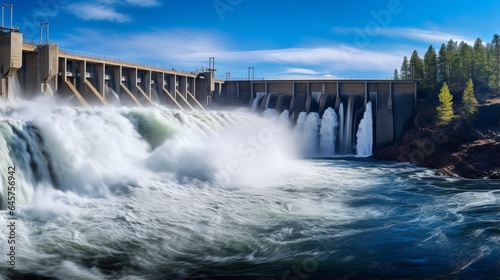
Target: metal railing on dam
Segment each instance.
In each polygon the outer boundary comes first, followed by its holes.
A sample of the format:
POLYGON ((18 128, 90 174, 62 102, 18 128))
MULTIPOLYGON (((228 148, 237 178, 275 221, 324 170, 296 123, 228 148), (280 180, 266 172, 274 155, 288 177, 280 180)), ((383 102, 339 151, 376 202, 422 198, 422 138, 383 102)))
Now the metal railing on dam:
POLYGON ((276 76, 256 77, 252 78, 244 77, 232 77, 223 79, 226 81, 264 81, 285 80, 293 80, 297 81, 302 80, 318 80, 322 81, 335 80, 380 80, 387 81, 392 80, 397 81, 391 76, 356 76, 348 75, 346 76, 324 76, 326 77, 318 76, 276 76))
POLYGON ((157 64, 155 65, 120 58, 92 53, 74 50, 64 49, 59 49, 60 52, 67 54, 75 55, 90 58, 109 61, 112 62, 116 62, 122 64, 137 65, 135 66, 143 67, 161 69, 171 71, 188 74, 193 74, 195 75, 201 72, 197 71, 190 71, 181 69, 173 68, 168 68, 157 64))
MULTIPOLYGON (((175 68, 170 68, 157 64, 155 65, 116 57, 98 54, 76 50, 72 50, 64 48, 59 48, 59 52, 66 54, 74 55, 88 58, 102 60, 124 64, 135 65, 141 67, 153 68, 182 73, 188 74, 192 74, 196 75, 203 71, 199 70, 191 71, 175 68)), ((31 39, 23 39, 23 44, 27 44, 36 47, 46 45, 51 45, 58 46, 58 43, 54 41, 48 41, 42 40, 42 41, 31 39)))

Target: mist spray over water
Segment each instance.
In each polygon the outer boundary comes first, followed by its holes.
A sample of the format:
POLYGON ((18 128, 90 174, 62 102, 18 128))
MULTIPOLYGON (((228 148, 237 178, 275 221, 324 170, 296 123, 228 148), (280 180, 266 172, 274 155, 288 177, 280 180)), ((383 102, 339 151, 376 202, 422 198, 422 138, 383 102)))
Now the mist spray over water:
MULTIPOLYGON (((317 113, 300 113, 294 130, 287 111, 279 114, 273 110, 266 110, 261 117, 249 112, 185 112, 163 108, 83 108, 52 105, 37 100, 13 106, 0 106, 0 169, 5 170, 10 166, 16 166, 18 240, 16 273, 8 272, 6 262, 0 262, 0 278, 115 279, 154 279, 199 278, 222 275, 235 279, 242 275, 258 278, 273 276, 283 278, 292 267, 304 264, 304 259, 318 261, 317 269, 308 271, 312 278, 327 275, 342 278, 355 274, 363 278, 386 274, 388 266, 397 277, 432 278, 434 271, 444 272, 440 275, 475 276, 486 279, 493 279, 498 253, 498 237, 491 223, 497 214, 494 184, 453 181, 452 185, 426 171, 407 164, 354 160, 304 160, 301 148, 320 144, 322 149, 335 137, 335 111, 327 109, 321 121, 317 113), (404 244, 408 250, 391 250, 395 244, 404 244), (394 182, 399 182, 398 191, 394 191, 394 182), (365 248, 374 248, 367 255, 365 248)), ((371 102, 365 111, 356 142, 361 147, 371 116, 371 102)), ((5 207, 6 172, 0 174, 1 207, 5 207)), ((1 211, 0 224, 7 224, 8 211, 1 211)), ((0 246, 0 254, 7 256, 7 246, 0 246)), ((1 234, 0 243, 7 244, 7 234, 1 234)))

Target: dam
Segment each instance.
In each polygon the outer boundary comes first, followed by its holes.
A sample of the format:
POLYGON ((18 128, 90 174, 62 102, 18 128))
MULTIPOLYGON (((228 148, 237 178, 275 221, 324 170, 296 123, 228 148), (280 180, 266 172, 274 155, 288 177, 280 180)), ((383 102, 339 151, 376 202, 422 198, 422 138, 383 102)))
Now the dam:
POLYGON ((403 134, 413 126, 413 116, 417 102, 416 98, 417 86, 417 81, 409 80, 240 80, 238 81, 226 81, 220 94, 213 96, 213 103, 220 104, 224 106, 249 106, 255 111, 264 111, 268 109, 273 109, 278 112, 289 111, 293 121, 297 120, 301 112, 317 112, 321 117, 328 108, 334 108, 341 120, 340 126, 345 126, 345 132, 353 137, 358 128, 367 104, 371 103, 372 109, 374 145, 375 150, 391 144, 402 139, 403 134))
POLYGON ((62 50, 57 45, 46 42, 39 43, 23 41, 21 33, 14 30, 0 33, 0 67, 2 74, 2 81, 1 94, 4 99, 16 98, 15 94, 23 93, 22 98, 29 98, 41 93, 50 96, 56 94, 62 97, 68 96, 76 98, 78 104, 83 106, 94 105, 108 105, 119 102, 124 105, 145 106, 169 105, 182 110, 204 110, 204 104, 211 103, 207 98, 220 89, 223 81, 214 80, 214 69, 189 72, 163 69, 84 54, 78 54, 62 50))
POLYGON ((336 141, 337 150, 350 155, 354 150, 356 135, 368 103, 371 107, 373 150, 380 149, 402 139, 403 134, 413 126, 413 116, 416 105, 417 80, 342 80, 338 79, 324 80, 253 80, 216 80, 213 59, 209 63, 209 67, 201 70, 189 72, 172 69, 164 69, 93 55, 81 54, 60 49, 58 45, 49 41, 31 42, 23 40, 22 33, 15 29, 2 27, 0 34, 0 67, 2 78, 0 93, 3 99, 30 99, 39 94, 67 98, 76 105, 87 106, 104 105, 121 105, 145 107, 165 106, 181 110, 199 110, 235 107, 248 107, 257 112, 263 112, 271 109, 279 113, 286 111, 293 122, 304 121, 306 117, 299 118, 301 113, 317 113, 320 119, 330 107, 334 110, 337 117, 339 137, 336 141))

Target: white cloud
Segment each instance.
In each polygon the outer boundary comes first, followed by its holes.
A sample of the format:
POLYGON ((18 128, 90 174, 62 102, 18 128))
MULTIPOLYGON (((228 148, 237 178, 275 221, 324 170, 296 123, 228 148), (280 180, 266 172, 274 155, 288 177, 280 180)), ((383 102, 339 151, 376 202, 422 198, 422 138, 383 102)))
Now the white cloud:
POLYGON ((85 3, 87 2, 74 3, 67 6, 66 9, 67 10, 83 20, 108 21, 121 22, 128 22, 132 21, 132 17, 130 15, 122 13, 117 11, 117 6, 133 6, 141 8, 145 8, 154 7, 161 4, 156 0, 127 0, 123 1, 111 0, 101 0, 96 3, 85 3))
POLYGON ((465 36, 454 34, 441 32, 436 30, 426 30, 414 28, 389 28, 385 29, 381 29, 381 33, 390 37, 403 37, 429 43, 445 43, 452 39, 459 42, 463 41, 467 43, 472 45, 474 43, 474 39, 465 37, 465 36))
POLYGON ((98 32, 84 29, 77 32, 79 34, 89 34, 83 37, 93 37, 92 42, 77 39, 68 35, 68 41, 59 43, 62 47, 66 45, 70 48, 79 48, 94 53, 113 56, 125 60, 140 62, 161 66, 165 68, 178 67, 188 70, 192 70, 207 66, 209 57, 215 57, 216 67, 223 71, 230 69, 244 71, 250 66, 255 66, 260 70, 264 70, 264 67, 280 68, 278 75, 287 75, 291 74, 320 76, 326 73, 379 72, 393 73, 395 65, 399 66, 407 48, 400 48, 404 51, 400 51, 395 47, 381 51, 368 50, 342 45, 330 45, 326 44, 310 47, 269 49, 239 50, 234 47, 225 47, 230 45, 226 40, 217 34, 204 31, 188 30, 158 30, 148 33, 136 33, 128 34, 108 33, 104 35, 98 32))
POLYGON ((69 11, 78 17, 84 20, 108 21, 123 22, 128 22, 132 19, 128 15, 115 11, 112 7, 100 4, 72 4, 67 7, 68 12, 69 11))
POLYGON ((351 33, 356 34, 360 36, 366 36, 368 39, 380 36, 395 38, 405 38, 420 42, 422 42, 430 44, 435 43, 439 44, 448 42, 451 38, 452 39, 459 42, 463 41, 469 44, 474 44, 474 39, 466 37, 461 35, 443 32, 436 30, 430 30, 414 28, 406 28, 402 27, 394 28, 380 28, 376 30, 364 30, 360 28, 356 28, 334 27, 333 31, 337 33, 347 34, 351 33))
POLYGON ((321 66, 336 70, 388 70, 393 69, 393 65, 399 65, 404 54, 393 50, 388 50, 383 52, 373 51, 344 46, 335 46, 322 46, 307 48, 292 48, 274 49, 243 51, 216 50, 210 51, 200 51, 192 53, 186 53, 176 58, 171 59, 183 60, 187 62, 200 60, 213 56, 223 61, 238 61, 247 63, 252 62, 267 62, 311 66, 321 66))
POLYGON ((319 75, 320 73, 316 71, 311 69, 301 68, 289 68, 285 70, 284 73, 296 74, 313 75, 319 75))

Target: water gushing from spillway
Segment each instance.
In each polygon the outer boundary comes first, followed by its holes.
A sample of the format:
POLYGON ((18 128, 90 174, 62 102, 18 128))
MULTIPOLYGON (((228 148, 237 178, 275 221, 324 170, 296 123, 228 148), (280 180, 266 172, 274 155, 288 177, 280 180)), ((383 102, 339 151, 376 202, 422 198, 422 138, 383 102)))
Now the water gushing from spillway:
POLYGON ((366 105, 365 111, 362 119, 360 122, 356 136, 357 137, 356 150, 356 155, 363 157, 372 156, 373 136, 373 130, 372 109, 372 105, 370 101, 366 105))
POLYGON ((317 156, 318 152, 319 144, 319 139, 320 119, 319 114, 315 112, 312 112, 307 115, 304 125, 303 131, 304 141, 302 144, 304 146, 305 156, 312 157, 317 156))
POLYGON ((337 132, 338 128, 338 117, 333 108, 328 108, 324 113, 321 121, 320 136, 320 150, 321 156, 330 157, 335 155, 336 137, 337 132))
POLYGON ((112 102, 112 104, 117 105, 121 105, 121 100, 117 93, 110 87, 108 86, 106 86, 106 92, 107 100, 108 102, 112 102))
POLYGON ((252 105, 251 110, 255 112, 258 111, 259 104, 260 100, 266 96, 266 92, 256 92, 256 96, 252 103, 252 105))
POLYGON ((321 99, 322 92, 311 92, 312 99, 318 104, 320 103, 320 99, 321 99))
POLYGON ((315 157, 350 156, 355 155, 361 157, 367 157, 372 155, 373 137, 373 126, 371 102, 367 104, 363 117, 359 124, 355 121, 353 105, 355 101, 351 101, 348 105, 349 110, 345 113, 343 103, 340 104, 338 117, 333 108, 327 108, 321 118, 317 112, 306 113, 302 111, 298 116, 294 130, 295 137, 300 143, 302 154, 307 157, 315 157), (352 134, 357 126, 355 143, 353 143, 352 134), (353 152, 356 146, 356 153, 353 152))
POLYGON ((151 98, 154 103, 155 101, 155 104, 160 105, 160 99, 158 94, 155 89, 151 89, 151 98))

